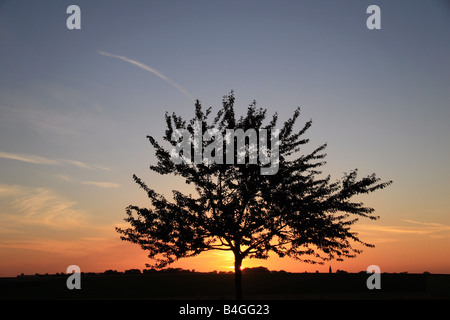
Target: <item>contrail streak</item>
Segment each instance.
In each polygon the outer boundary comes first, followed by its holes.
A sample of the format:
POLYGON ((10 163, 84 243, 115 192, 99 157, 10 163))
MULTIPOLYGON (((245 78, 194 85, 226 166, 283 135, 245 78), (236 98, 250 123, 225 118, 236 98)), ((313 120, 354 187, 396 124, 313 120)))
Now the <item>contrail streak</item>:
POLYGON ((161 79, 165 80, 167 82, 171 85, 176 88, 191 100, 195 100, 194 99, 190 93, 179 85, 163 74, 155 69, 142 63, 128 58, 124 56, 120 56, 111 54, 103 51, 98 51, 98 53, 104 56, 112 57, 118 59, 119 59, 132 64, 142 69, 152 73, 161 79))

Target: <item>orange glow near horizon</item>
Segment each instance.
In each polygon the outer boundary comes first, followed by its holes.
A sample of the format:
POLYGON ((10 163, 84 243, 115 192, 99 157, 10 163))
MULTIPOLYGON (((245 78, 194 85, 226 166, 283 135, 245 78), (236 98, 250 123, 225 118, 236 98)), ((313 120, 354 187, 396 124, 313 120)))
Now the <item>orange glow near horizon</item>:
MULTIPOLYGON (((433 273, 450 273, 450 257, 445 253, 450 251, 449 233, 450 227, 444 224, 432 223, 423 223, 417 220, 406 219, 400 223, 395 223, 381 205, 371 204, 376 208, 380 207, 379 213, 383 218, 378 221, 362 221, 355 224, 354 229, 363 241, 374 244, 375 248, 362 248, 365 252, 352 259, 347 259, 342 262, 330 261, 323 264, 307 264, 288 258, 279 258, 273 254, 266 260, 243 259, 242 268, 263 266, 271 270, 284 270, 288 272, 328 272, 330 265, 333 271, 342 270, 349 272, 362 272, 370 265, 378 265, 383 272, 400 272, 421 273, 425 271, 433 273)), ((71 229, 68 225, 58 238, 35 237, 28 240, 18 238, 19 233, 10 232, 9 238, 0 241, 0 277, 13 277, 23 273, 27 274, 64 273, 67 267, 72 264, 79 265, 83 272, 103 272, 109 269, 120 271, 131 269, 146 269, 146 263, 151 264, 146 252, 142 251, 139 246, 120 240, 112 225, 89 224, 79 218, 71 229)), ((232 252, 213 250, 201 254, 197 257, 182 259, 167 267, 187 269, 203 272, 218 271, 232 271, 234 267, 234 256, 232 252)), ((63 208, 63 202, 54 200, 55 196, 43 193, 58 206, 63 208)), ((3 226, 19 222, 9 219, 3 226)), ((20 223, 21 229, 26 230, 28 225, 20 223)), ((8 196, 20 190, 10 190, 8 196)), ((46 225, 42 225, 42 230, 48 230, 46 225)), ((39 205, 38 201, 34 199, 34 206, 39 205)), ((52 229, 61 226, 52 224, 52 229)), ((67 208, 67 214, 73 214, 67 208)))
MULTIPOLYGON (((448 244, 442 243, 438 246, 430 246, 434 241, 430 239, 428 244, 420 240, 404 239, 399 238, 394 242, 381 242, 374 248, 366 248, 362 254, 353 259, 348 259, 341 262, 332 261, 324 263, 323 265, 302 263, 289 258, 279 258, 272 255, 266 260, 250 259, 244 259, 241 268, 264 266, 270 270, 278 271, 283 270, 289 272, 328 272, 330 265, 334 273, 338 269, 350 272, 356 272, 365 271, 368 266, 374 264, 380 266, 382 272, 400 272, 421 273, 425 271, 433 273, 450 273, 450 262, 448 256, 444 254, 448 248, 448 244), (442 252, 436 256, 435 252, 442 252)), ((4 246, 0 247, 0 253, 9 259, 0 261, 0 277, 40 273, 38 274, 65 272, 68 265, 75 264, 80 266, 82 272, 102 272, 109 269, 121 271, 129 269, 146 269, 145 263, 152 263, 138 246, 131 244, 112 240, 110 245, 106 240, 100 247, 90 250, 81 250, 74 254, 67 254, 64 250, 64 245, 50 249, 41 244, 29 249, 14 247, 8 249, 4 246), (15 261, 15 263, 7 265, 7 261, 15 261)), ((168 266, 169 267, 195 270, 200 272, 221 271, 234 271, 234 260, 232 252, 210 251, 201 254, 197 257, 182 259, 168 266)), ((87 244, 79 243, 80 248, 87 244)), ((73 243, 74 248, 79 246, 73 243)))

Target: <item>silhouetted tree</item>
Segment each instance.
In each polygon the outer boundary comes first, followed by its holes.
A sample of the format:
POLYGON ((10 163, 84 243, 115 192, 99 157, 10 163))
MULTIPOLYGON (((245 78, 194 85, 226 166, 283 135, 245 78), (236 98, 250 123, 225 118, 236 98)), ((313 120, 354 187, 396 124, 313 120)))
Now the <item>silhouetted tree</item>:
MULTIPOLYGON (((266 259, 271 251, 281 257, 289 257, 310 263, 322 263, 329 260, 355 257, 361 250, 353 247, 354 243, 369 247, 374 246, 360 240, 357 233, 349 229, 361 216, 374 220, 380 217, 373 216, 374 208, 364 207, 363 203, 350 201, 352 197, 385 188, 392 181, 381 183, 374 173, 358 180, 356 168, 341 179, 332 183, 330 176, 322 177, 319 168, 325 164, 324 143, 309 154, 300 154, 301 147, 310 141, 302 137, 313 122, 309 121, 299 130, 294 132, 294 124, 301 113, 298 107, 292 117, 283 124, 279 132, 279 171, 272 175, 261 175, 259 164, 251 164, 248 145, 246 149, 248 161, 244 164, 196 163, 173 163, 170 150, 166 149, 151 136, 146 136, 156 151, 157 163, 149 168, 160 175, 173 174, 181 176, 187 184, 195 185, 197 195, 186 195, 174 189, 172 202, 156 192, 134 174, 133 179, 148 195, 152 205, 149 209, 131 205, 127 207, 125 220, 132 226, 126 229, 116 228, 123 240, 138 244, 149 253, 149 258, 157 260, 153 267, 161 268, 181 258, 192 257, 209 250, 231 251, 234 255, 236 298, 242 299, 241 276, 241 265, 244 258, 266 259)), ((187 129, 193 136, 195 121, 201 121, 203 134, 208 129, 215 128, 224 133, 226 129, 265 129, 275 131, 278 119, 277 112, 265 126, 266 109, 256 108, 255 100, 249 105, 246 115, 236 119, 234 108, 235 98, 233 91, 223 99, 223 107, 212 121, 208 122, 211 108, 204 111, 199 101, 195 101, 195 117, 188 122, 175 114, 165 116, 167 127, 163 138, 174 147, 179 143, 171 140, 175 129, 187 129)), ((209 142, 202 141, 202 150, 206 148, 209 142)))

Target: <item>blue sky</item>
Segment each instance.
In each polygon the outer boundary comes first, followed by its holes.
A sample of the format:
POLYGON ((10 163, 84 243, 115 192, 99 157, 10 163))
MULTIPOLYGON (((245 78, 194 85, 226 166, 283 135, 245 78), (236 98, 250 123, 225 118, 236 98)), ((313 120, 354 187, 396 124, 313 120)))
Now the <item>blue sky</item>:
MULTIPOLYGON (((302 108, 301 123, 313 119, 313 125, 308 133, 313 148, 327 141, 328 165, 323 170, 336 178, 357 167, 363 175, 375 172, 384 180, 395 180, 391 187, 364 200, 375 208, 382 219, 374 225, 363 225, 362 230, 375 240, 400 247, 428 245, 450 246, 449 166, 450 72, 450 6, 444 1, 94 1, 21 1, 0 2, 0 222, 0 275, 33 270, 45 270, 56 264, 60 271, 66 261, 83 258, 69 252, 107 245, 111 250, 125 246, 112 229, 125 217, 124 208, 131 203, 145 203, 145 196, 130 177, 134 172, 162 193, 183 187, 180 180, 152 175, 147 167, 155 160, 145 135, 163 136, 165 111, 192 117, 194 97, 217 112, 223 95, 235 90, 238 114, 254 99, 271 114, 277 111, 282 121, 290 117, 298 105, 302 108), (381 7, 381 30, 368 30, 366 9, 371 3, 381 7), (66 7, 77 4, 81 10, 81 30, 68 30, 66 7), (23 267, 26 253, 43 262, 23 267)), ((435 269, 450 271, 450 261, 437 253, 435 269)), ((87 266, 104 270, 117 258, 110 252, 102 264, 87 266)), ((383 245, 375 252, 374 257, 383 257, 383 245)), ((411 252, 410 261, 421 260, 411 252)), ((99 254, 88 250, 91 257, 99 254)))

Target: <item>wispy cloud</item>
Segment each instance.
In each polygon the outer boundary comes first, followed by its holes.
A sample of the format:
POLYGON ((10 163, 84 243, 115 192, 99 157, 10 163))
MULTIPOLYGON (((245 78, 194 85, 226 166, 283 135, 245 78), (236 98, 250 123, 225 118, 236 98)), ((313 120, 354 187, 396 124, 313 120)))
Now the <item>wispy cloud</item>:
POLYGON ((74 160, 61 159, 60 161, 63 163, 68 164, 82 168, 93 170, 97 169, 111 171, 112 169, 107 167, 98 165, 88 164, 85 163, 80 161, 74 160))
POLYGON ((15 185, 10 185, 0 184, 0 209, 2 213, 0 217, 1 224, 10 227, 9 229, 15 230, 21 226, 30 224, 35 225, 45 226, 58 229, 64 229, 78 227, 86 224, 85 217, 85 212, 77 208, 75 202, 64 197, 47 188, 34 188, 15 185))
POLYGON ((120 185, 116 183, 106 182, 90 181, 86 181, 82 184, 90 185, 103 188, 118 188, 120 185))
POLYGON ((79 183, 85 185, 89 185, 102 188, 119 188, 121 184, 111 182, 97 181, 82 181, 76 178, 69 176, 65 174, 55 174, 54 176, 61 180, 62 180, 66 182, 70 182, 79 183))
POLYGON ((0 90, 1 101, 0 102, 0 111, 2 115, 0 121, 0 125, 9 128, 23 127, 27 130, 37 131, 41 134, 51 134, 58 138, 64 139, 84 136, 87 130, 96 130, 100 124, 105 125, 110 124, 107 116, 99 103, 89 94, 73 88, 64 86, 60 84, 42 82, 24 87, 19 90, 0 90))
POLYGON ((0 151, 0 158, 15 160, 21 161, 24 162, 36 164, 51 165, 59 165, 59 161, 51 159, 34 155, 28 154, 21 154, 4 152, 0 151))
MULTIPOLYGON (((74 114, 68 112, 69 108, 52 108, 52 105, 59 105, 60 101, 54 101, 51 96, 40 92, 48 92, 47 88, 42 88, 37 94, 37 90, 18 92, 1 92, 2 98, 0 106, 0 110, 2 114, 1 125, 9 127, 25 126, 41 133, 49 133, 60 136, 74 136, 80 134, 80 130, 73 125, 76 123, 84 123, 81 121, 74 121, 74 114), (47 102, 44 104, 40 103, 41 100, 40 93, 47 102)), ((75 116, 79 116, 79 111, 75 116)))
POLYGON ((53 176, 57 177, 57 178, 67 182, 72 182, 74 179, 71 177, 65 174, 56 174, 53 176))
MULTIPOLYGON (((90 210, 82 208, 81 204, 53 189, 42 187, 31 187, 0 183, 0 257, 3 253, 14 252, 14 259, 0 258, 0 270, 1 276, 14 276, 21 272, 28 274, 63 271, 70 264, 74 263, 90 269, 105 268, 99 261, 98 256, 103 255, 101 260, 103 264, 105 259, 116 260, 123 248, 114 229, 115 221, 106 222, 97 220, 95 215, 91 214, 90 210)), ((83 207, 87 204, 83 203, 83 207)))
POLYGON ((432 222, 422 222, 411 220, 401 220, 408 224, 404 225, 391 226, 385 225, 368 225, 362 224, 356 227, 357 229, 367 233, 367 232, 375 234, 380 236, 380 233, 396 235, 425 235, 433 237, 446 237, 450 236, 450 226, 444 224, 432 222))
POLYGON ((161 79, 164 80, 174 87, 176 88, 191 100, 194 100, 193 96, 185 89, 157 70, 149 66, 135 60, 130 59, 124 56, 120 56, 112 54, 102 51, 98 51, 98 53, 104 56, 111 57, 130 63, 144 70, 152 73, 161 79))
POLYGON ((404 219, 403 221, 413 224, 424 226, 430 228, 435 228, 439 229, 450 230, 450 226, 445 225, 440 223, 430 222, 422 222, 411 220, 404 219))
MULTIPOLYGON (((0 240, 0 247, 4 247, 12 249, 23 249, 47 252, 69 257, 73 259, 75 255, 82 253, 83 256, 90 254, 94 256, 99 254, 107 249, 115 246, 114 241, 115 239, 111 237, 82 237, 75 239, 65 240, 42 238, 36 238, 21 240, 16 240, 12 241, 5 239, 0 240)), ((108 234, 100 228, 98 230, 108 235, 108 234)), ((112 227, 108 226, 109 231, 115 229, 112 227)), ((77 258, 80 259, 79 255, 77 258)))
POLYGON ((359 227, 358 225, 358 230, 371 231, 379 233, 380 232, 399 234, 417 234, 415 235, 424 234, 429 234, 430 232, 431 231, 415 227, 395 226, 376 226, 360 225, 359 227))
POLYGON ((61 159, 53 159, 39 156, 31 154, 15 153, 4 152, 0 151, 0 158, 15 160, 34 164, 49 165, 70 165, 82 168, 87 169, 93 170, 98 169, 111 171, 111 169, 104 166, 88 164, 80 161, 75 160, 61 159))

